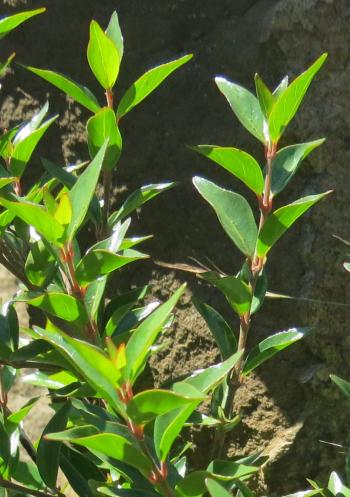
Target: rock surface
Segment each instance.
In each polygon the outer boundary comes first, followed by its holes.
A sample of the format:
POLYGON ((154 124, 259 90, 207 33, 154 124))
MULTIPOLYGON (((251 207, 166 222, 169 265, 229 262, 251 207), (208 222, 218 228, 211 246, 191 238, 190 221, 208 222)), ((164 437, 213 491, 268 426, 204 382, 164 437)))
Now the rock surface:
MULTIPOLYGON (((265 449, 271 458, 258 482, 260 490, 279 495, 305 487, 305 477, 324 480, 332 468, 343 470, 343 455, 336 449, 319 441, 349 445, 347 406, 328 378, 330 371, 350 378, 348 325, 350 316, 348 307, 330 304, 348 302, 350 279, 342 268, 347 248, 334 238, 334 234, 344 238, 350 236, 347 215, 349 192, 350 61, 348 57, 350 9, 349 0, 216 0, 118 0, 49 0, 47 14, 32 21, 2 42, 2 54, 16 50, 18 61, 40 67, 58 70, 85 84, 98 94, 99 89, 88 69, 85 53, 90 18, 106 24, 112 10, 117 7, 126 41, 126 52, 116 93, 116 99, 147 68, 192 51, 195 59, 175 74, 157 92, 126 118, 122 126, 124 153, 114 179, 116 203, 132 189, 142 184, 170 179, 180 181, 180 186, 145 207, 135 220, 134 229, 136 233, 155 233, 155 238, 146 248, 155 261, 188 262, 189 255, 206 263, 209 259, 228 272, 236 271, 242 262, 240 256, 222 232, 213 213, 192 190, 191 177, 198 173, 239 191, 241 187, 228 175, 186 149, 185 144, 214 143, 241 147, 263 160, 262 151, 239 125, 213 83, 215 74, 222 74, 251 88, 254 72, 258 71, 270 85, 276 85, 286 72, 293 78, 324 51, 329 51, 329 60, 312 87, 297 117, 286 132, 285 144, 327 136, 326 144, 312 154, 279 202, 284 203, 310 193, 335 189, 335 194, 306 216, 281 241, 271 254, 269 269, 270 287, 277 292, 322 300, 318 303, 288 300, 267 302, 262 313, 256 316, 250 340, 251 345, 271 332, 291 326, 314 325, 315 333, 309 339, 260 368, 237 393, 237 409, 242 409, 243 419, 240 428, 232 433, 228 449, 230 456, 265 449)), ((220 296, 188 275, 159 268, 150 262, 125 273, 114 289, 153 280, 154 295, 163 299, 183 280, 188 280, 189 290, 177 313, 177 325, 167 338, 173 342, 151 365, 155 382, 215 361, 218 353, 203 322, 190 304, 190 294, 197 294, 227 313, 220 296)), ((60 113, 60 119, 40 146, 40 155, 64 163, 88 159, 84 131, 85 111, 54 89, 20 67, 4 81, 1 103, 1 125, 6 126, 28 115, 49 97, 52 113, 60 113)), ((32 8, 46 3, 35 0, 2 0, 2 11, 11 13, 24 6, 32 8)), ((205 450, 212 434, 195 434, 193 441, 205 450)), ((31 175, 39 174, 38 153, 34 158, 31 175)))

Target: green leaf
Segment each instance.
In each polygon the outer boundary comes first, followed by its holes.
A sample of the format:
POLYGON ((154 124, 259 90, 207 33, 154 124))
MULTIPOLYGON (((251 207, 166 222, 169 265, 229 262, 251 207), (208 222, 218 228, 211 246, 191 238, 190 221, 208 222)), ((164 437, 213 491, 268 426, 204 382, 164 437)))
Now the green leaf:
POLYGON ((325 139, 321 139, 315 141, 288 146, 280 150, 277 154, 273 162, 271 190, 272 195, 275 196, 285 188, 297 171, 302 161, 317 147, 324 143, 325 139))
POLYGON ((137 260, 147 258, 148 256, 137 251, 131 250, 127 250, 121 255, 116 254, 107 250, 92 250, 87 253, 79 263, 76 268, 76 279, 81 287, 86 287, 99 276, 108 274, 128 264, 137 260))
MULTIPOLYGON (((41 309, 41 310, 66 321, 74 323, 78 325, 83 325, 87 323, 88 319, 85 308, 81 302, 73 296, 62 293, 52 292, 48 292, 33 298, 25 299, 26 303, 33 306, 41 309)), ((21 296, 15 300, 21 300, 21 296)))
POLYGON ((144 425, 148 423, 158 416, 173 410, 187 405, 195 400, 202 400, 206 398, 201 395, 197 399, 194 397, 185 397, 171 391, 156 389, 144 391, 136 395, 127 405, 127 412, 132 421, 139 425, 144 425))
POLYGON ((119 103, 117 111, 117 119, 119 120, 129 112, 152 92, 173 72, 191 59, 193 55, 189 54, 170 62, 163 64, 152 69, 143 74, 126 92, 119 103))
POLYGON ((67 239, 71 241, 82 224, 88 211, 90 204, 95 192, 99 177, 103 162, 107 147, 107 143, 106 141, 93 160, 83 173, 79 177, 72 188, 69 192, 69 196, 72 207, 72 218, 67 230, 67 239))
POLYGON ((246 199, 239 194, 226 190, 203 178, 197 177, 193 177, 193 184, 202 196, 213 208, 224 230, 242 253, 250 257, 254 254, 257 237, 257 229, 254 217, 251 209, 246 199))
POLYGON ((345 269, 349 272, 350 272, 350 263, 346 262, 344 262, 343 265, 345 269))
POLYGON ((66 402, 56 413, 51 419, 44 430, 39 442, 37 452, 37 465, 41 476, 44 482, 51 488, 56 488, 56 483, 58 474, 61 444, 57 443, 53 443, 47 439, 47 435, 54 431, 63 430, 66 426, 71 406, 70 402, 66 402))
POLYGON ((206 322, 213 336, 220 351, 223 361, 236 352, 237 348, 237 341, 233 331, 221 315, 213 308, 198 299, 193 299, 193 302, 197 310, 206 322))
POLYGON ((331 374, 330 377, 330 378, 340 389, 345 395, 346 397, 350 399, 350 383, 341 378, 336 375, 331 374))
POLYGON ((222 292, 225 296, 234 311, 241 316, 245 314, 250 308, 252 297, 252 295, 248 285, 238 278, 233 276, 222 277, 213 272, 208 272, 201 275, 204 279, 212 284, 222 292))
POLYGON ((200 145, 196 147, 192 147, 192 149, 214 161, 239 179, 249 188, 258 195, 262 194, 264 187, 264 178, 260 167, 254 158, 244 151, 230 147, 221 147, 213 145, 200 145))
POLYGON ((44 482, 41 477, 36 465, 31 462, 26 462, 18 461, 14 470, 12 474, 13 479, 25 486, 27 488, 35 490, 40 490, 45 491, 46 487, 44 482))
POLYGON ((52 277, 56 267, 56 261, 52 254, 46 247, 44 243, 40 240, 30 245, 30 251, 27 258, 25 265, 25 270, 26 276, 31 283, 36 286, 40 287, 44 285, 50 278, 51 275, 52 277))
POLYGON ((8 33, 30 18, 46 11, 46 8, 41 8, 22 12, 4 18, 0 20, 0 39, 4 38, 8 33))
POLYGON ((18 217, 28 224, 34 227, 37 232, 41 235, 49 242, 51 242, 57 246, 62 246, 62 239, 64 232, 64 227, 57 222, 54 218, 45 208, 40 205, 25 201, 14 202, 0 197, 0 204, 7 208, 12 214, 18 217))
POLYGON ((175 182, 170 182, 168 183, 152 184, 144 186, 138 189, 131 194, 125 201, 120 209, 109 217, 108 223, 111 228, 119 221, 126 217, 135 210, 140 207, 147 202, 161 193, 175 186, 175 182))
POLYGON ((123 416, 125 416, 125 408, 118 396, 116 390, 119 386, 120 374, 111 361, 103 354, 101 350, 89 343, 72 338, 63 332, 54 329, 46 330, 35 326, 34 330, 39 336, 50 343, 62 353, 63 357, 67 359, 74 369, 74 371, 78 371, 83 378, 98 392, 123 416))
POLYGON ((253 94, 244 88, 221 77, 216 77, 215 81, 219 89, 224 95, 236 116, 243 126, 253 135, 264 144, 268 141, 268 136, 266 136, 267 128, 266 122, 258 100, 253 94))
POLYGON ((85 426, 70 429, 62 432, 53 433, 48 436, 50 440, 64 441, 79 445, 87 448, 97 455, 101 454, 121 461, 131 466, 148 475, 152 468, 151 461, 136 447, 127 439, 115 433, 98 433, 98 430, 93 426, 85 426))
POLYGON ((268 122, 270 137, 274 144, 278 142, 284 130, 296 113, 313 79, 322 66, 326 59, 328 54, 324 53, 303 73, 292 82, 279 96, 275 102, 270 114, 268 122))
POLYGON ((259 74, 255 74, 255 82, 256 92, 260 106, 266 118, 268 118, 274 102, 274 98, 271 92, 262 79, 259 74))
POLYGON ((108 90, 112 89, 116 81, 119 71, 121 56, 116 46, 112 40, 102 29, 96 21, 92 21, 90 25, 90 37, 87 50, 87 56, 90 67, 94 75, 104 89, 108 90))
POLYGON ((6 62, 0 63, 0 78, 4 76, 6 73, 6 71, 9 66, 14 58, 16 54, 14 53, 13 53, 4 61, 6 62))
POLYGON ((270 336, 262 341, 255 347, 252 350, 249 354, 245 362, 242 374, 247 375, 261 364, 273 356, 280 351, 300 340, 310 333, 311 328, 293 328, 286 331, 283 331, 270 336))
POLYGON ((279 84, 275 89, 273 92, 273 96, 275 101, 279 98, 284 91, 288 88, 289 80, 289 79, 288 75, 284 77, 279 84))
POLYGON ((211 475, 206 471, 195 471, 188 474, 181 480, 177 484, 175 488, 175 492, 177 497, 200 497, 206 492, 206 488, 204 483, 206 478, 211 475))
POLYGON ((205 479, 205 483, 211 497, 232 497, 231 493, 219 483, 215 480, 210 478, 205 479))
POLYGON ((97 112, 101 109, 96 98, 89 89, 75 82, 71 79, 59 73, 49 70, 40 69, 30 66, 25 66, 27 69, 58 88, 69 96, 74 100, 85 107, 92 112, 97 112))
POLYGON ((184 293, 186 286, 182 285, 167 301, 158 308, 140 324, 136 330, 132 334, 130 339, 127 344, 126 349, 127 364, 126 367, 125 375, 132 382, 134 381, 143 367, 149 353, 149 349, 157 338, 162 329, 168 320, 170 314, 174 308, 182 294, 184 293))
POLYGON ((232 480, 238 480, 248 475, 255 473, 259 470, 258 466, 245 464, 228 460, 220 460, 216 459, 211 462, 208 466, 207 471, 223 479, 232 480))
POLYGON ((296 220, 300 217, 310 208, 331 192, 329 191, 321 194, 304 197, 288 205, 282 207, 273 212, 267 219, 259 233, 257 243, 257 255, 260 257, 264 257, 281 236, 293 225, 296 220))
MULTIPOLYGON (((201 401, 195 401, 185 407, 178 410, 170 412, 156 418, 154 428, 154 436, 155 448, 158 456, 163 462, 167 457, 173 444, 187 420, 201 401)), ((237 352, 225 361, 200 371, 195 372, 183 382, 193 387, 198 391, 204 394, 208 393, 215 388, 223 381, 242 355, 242 352, 237 352)), ((176 384, 173 386, 176 388, 176 384)))
POLYGON ((106 30, 106 33, 109 37, 114 43, 118 51, 120 60, 122 59, 124 50, 124 42, 121 30, 119 23, 118 15, 116 11, 114 11, 110 19, 108 26, 106 30))
POLYGON ((120 157, 122 148, 122 138, 117 125, 115 113, 112 109, 105 107, 98 112, 97 114, 90 118, 87 124, 88 142, 90 157, 93 159, 108 138, 108 145, 103 164, 103 169, 111 170, 115 168, 120 157))

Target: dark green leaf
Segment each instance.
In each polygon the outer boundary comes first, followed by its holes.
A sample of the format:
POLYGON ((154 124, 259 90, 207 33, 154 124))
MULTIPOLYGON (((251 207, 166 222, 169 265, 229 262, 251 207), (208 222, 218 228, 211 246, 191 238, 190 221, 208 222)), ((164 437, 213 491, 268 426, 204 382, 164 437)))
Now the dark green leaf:
POLYGON ((251 209, 246 199, 238 194, 224 189, 209 181, 199 177, 194 177, 193 182, 195 186, 204 199, 212 206, 224 230, 242 253, 250 257, 254 254, 257 237, 257 229, 254 217, 251 209))
POLYGON ((102 29, 96 21, 92 21, 90 25, 90 37, 87 50, 87 56, 90 67, 94 75, 104 89, 112 89, 116 81, 118 75, 121 58, 119 51, 112 40, 102 29))
POLYGON ((268 122, 270 137, 273 142, 277 143, 279 140, 285 128, 293 118, 297 111, 313 79, 324 63, 327 57, 327 53, 324 53, 303 73, 292 82, 279 96, 275 102, 271 111, 268 122))
POLYGON ((25 272, 28 279, 33 285, 40 287, 47 283, 49 279, 55 271, 56 266, 56 262, 52 254, 46 247, 44 243, 40 240, 30 245, 30 250, 25 265, 25 272))
POLYGON ((120 157, 122 148, 122 138, 117 125, 115 113, 112 109, 105 107, 92 117, 89 120, 87 124, 88 142, 90 157, 93 159, 108 138, 108 146, 104 157, 103 168, 109 170, 115 168, 120 157))
POLYGON ((332 374, 333 375, 330 375, 331 380, 336 384, 345 395, 346 397, 350 399, 350 383, 341 378, 337 376, 332 374))
POLYGON ((268 118, 274 102, 274 98, 271 92, 262 79, 259 74, 255 74, 255 82, 256 92, 260 106, 266 118, 268 118))
POLYGON ((152 69, 143 74, 126 92, 119 103, 117 111, 117 119, 119 120, 129 112, 152 92, 173 72, 178 68, 189 61, 192 57, 192 54, 189 54, 173 61, 163 64, 152 69))
POLYGON ((264 187, 264 178, 260 167, 254 158, 244 151, 230 147, 221 147, 213 145, 200 145, 196 147, 192 147, 194 150, 214 161, 239 179, 254 192, 258 195, 262 194, 264 187))
POLYGON ((234 311, 241 316, 245 314, 250 308, 252 298, 251 291, 248 285, 238 278, 233 276, 222 277, 213 272, 208 272, 201 275, 204 279, 212 284, 222 292, 225 296, 234 311))
POLYGON ((37 463, 40 474, 45 483, 51 488, 56 488, 56 483, 58 474, 60 455, 60 443, 53 443, 47 439, 47 435, 56 431, 63 430, 66 426, 71 406, 69 402, 66 402, 56 413, 51 419, 44 430, 39 442, 37 452, 37 463))
POLYGON ((237 342, 233 331, 224 319, 215 309, 199 300, 200 299, 193 299, 193 302, 197 310, 206 322, 214 338, 219 349, 223 360, 226 359, 236 352, 237 348, 237 342))
POLYGON ((4 18, 0 20, 0 39, 4 38, 8 33, 30 18, 46 11, 46 8, 39 8, 39 9, 21 12, 4 18))
POLYGON ((244 365, 243 371, 242 375, 247 375, 261 364, 273 356, 280 351, 300 340, 310 333, 311 329, 309 328, 294 328, 277 333, 265 339, 261 342, 249 353, 244 365))
POLYGON ((50 83, 55 86, 76 101, 94 113, 99 111, 100 107, 96 98, 87 88, 75 82, 69 78, 59 73, 48 70, 45 70, 28 66, 26 66, 27 69, 50 83))
POLYGON ((300 217, 310 208, 331 192, 329 191, 321 194, 304 197, 286 206, 281 207, 272 213, 267 219, 259 233, 257 243, 257 255, 260 257, 264 257, 269 251, 280 237, 293 225, 296 220, 300 217))
POLYGON ((233 111, 243 126, 253 135, 264 144, 268 141, 268 136, 266 136, 267 128, 266 122, 258 100, 253 94, 244 88, 221 77, 216 77, 215 81, 219 89, 226 98, 233 111))
POLYGON ((273 162, 271 192, 274 197, 283 190, 295 174, 297 171, 301 163, 311 152, 325 141, 324 139, 318 140, 306 143, 289 146, 282 149, 278 152, 273 162))
POLYGON ((205 483, 211 497, 232 497, 231 493, 218 482, 216 480, 209 478, 205 479, 205 483))

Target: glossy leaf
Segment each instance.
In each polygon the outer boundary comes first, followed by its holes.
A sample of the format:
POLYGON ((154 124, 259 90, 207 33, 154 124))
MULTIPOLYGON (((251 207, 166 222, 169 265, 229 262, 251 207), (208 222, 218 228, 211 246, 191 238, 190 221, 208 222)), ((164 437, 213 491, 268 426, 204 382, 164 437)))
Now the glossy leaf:
POLYGON ((119 23, 118 15, 116 11, 114 11, 110 19, 108 26, 106 30, 106 33, 113 42, 115 45, 119 54, 119 59, 121 60, 123 56, 124 48, 124 42, 121 30, 119 23))
POLYGON ((272 195, 274 196, 281 192, 287 185, 297 171, 302 161, 317 147, 324 143, 324 139, 318 140, 306 143, 288 146, 280 150, 277 154, 273 162, 271 190, 272 195))
POLYGON ((152 92, 173 72, 187 62, 192 58, 192 53, 170 62, 163 64, 152 69, 143 74, 126 92, 119 103, 117 111, 117 119, 119 120, 129 112, 152 92))
POLYGON ((268 118, 274 102, 274 98, 271 92, 262 79, 259 74, 255 74, 255 84, 256 92, 260 106, 262 110, 265 117, 268 118))
POLYGON ((230 147, 221 147, 213 145, 200 145, 192 149, 217 163, 243 182, 249 188, 258 195, 262 194, 264 187, 264 178, 260 166, 252 156, 241 150, 230 147))
POLYGON ((213 308, 198 299, 193 299, 193 302, 197 310, 201 315, 207 324, 213 336, 220 351, 223 361, 236 352, 237 348, 237 341, 233 331, 221 315, 213 308))
POLYGON ((330 193, 330 191, 321 194, 304 197, 286 206, 281 207, 272 213, 267 219, 259 233, 257 244, 257 255, 260 257, 264 257, 269 251, 280 237, 293 225, 296 220, 300 217, 310 208, 330 193))
POLYGON ((46 209, 40 205, 25 201, 14 202, 0 197, 0 204, 7 208, 13 215, 17 216, 25 222, 30 225, 49 242, 51 242, 58 246, 62 246, 62 239, 64 232, 64 227, 60 225, 46 209))
POLYGON ((83 378, 94 388, 96 392, 100 392, 103 397, 111 403, 111 404, 122 416, 125 415, 125 409, 118 396, 116 390, 120 378, 120 374, 109 359, 104 355, 100 349, 88 343, 70 337, 63 332, 53 329, 47 330, 37 327, 33 328, 39 337, 47 341, 60 351, 73 367, 74 371, 78 371, 83 378))
POLYGON ((40 474, 45 483, 51 488, 56 488, 56 483, 58 474, 60 454, 60 445, 62 444, 52 442, 47 439, 47 435, 55 431, 63 430, 66 426, 71 405, 67 401, 56 413, 51 419, 44 430, 39 442, 37 450, 37 463, 40 474))
POLYGON ((245 362, 242 375, 246 375, 255 369, 264 362, 282 350, 305 337, 312 330, 309 328, 293 328, 288 330, 277 333, 265 339, 252 349, 245 362))
POLYGON ((32 17, 42 13, 47 10, 44 8, 40 8, 38 9, 21 12, 4 18, 0 20, 0 39, 4 38, 8 33, 20 25, 24 22, 32 17))
POLYGON ((95 192, 107 147, 107 143, 106 141, 91 163, 79 177, 72 188, 69 192, 69 196, 72 207, 72 219, 67 229, 67 238, 71 241, 82 224, 88 211, 92 199, 95 193, 95 192))
POLYGON ((83 258, 76 267, 76 278, 81 287, 85 287, 86 286, 100 276, 108 274, 136 260, 147 258, 149 256, 133 250, 128 250, 123 253, 123 255, 119 255, 107 250, 90 250, 83 258))
POLYGON ((111 38, 105 33, 96 21, 92 21, 90 25, 90 37, 87 50, 87 56, 90 67, 94 75, 104 89, 112 89, 116 81, 118 75, 121 58, 118 50, 111 38))
POLYGON ((331 380, 337 385, 346 397, 350 399, 350 383, 341 378, 336 375, 332 375, 334 374, 330 375, 331 380))
POLYGON ((97 455, 100 453, 104 455, 121 461, 147 474, 149 473, 152 467, 151 462, 144 454, 127 439, 114 433, 98 433, 98 430, 92 426, 74 428, 61 432, 50 434, 49 439, 52 440, 64 441, 79 445, 87 448, 97 455))
POLYGON ((185 290, 185 285, 182 285, 171 297, 142 322, 132 334, 126 348, 127 363, 125 376, 131 380, 129 381, 134 381, 142 368, 143 368, 145 361, 148 356, 150 347, 152 346, 168 319, 170 314, 185 290))
POLYGON ((41 69, 29 66, 24 66, 30 71, 52 84, 72 98, 74 100, 85 107, 92 112, 97 112, 101 109, 96 98, 89 89, 75 82, 68 77, 54 71, 41 69))
POLYGON ((251 291, 246 283, 237 277, 231 276, 222 277, 213 272, 202 273, 202 276, 205 280, 211 283, 223 293, 231 306, 236 313, 241 316, 247 312, 250 308, 252 297, 251 291))
POLYGON ((109 226, 112 227, 119 221, 123 219, 147 202, 161 193, 176 185, 174 182, 168 183, 152 184, 144 186, 138 189, 131 194, 126 200, 123 204, 121 208, 115 213, 111 215, 108 221, 109 226))
POLYGON ((297 111, 313 79, 324 63, 327 57, 327 53, 324 53, 303 73, 292 82, 285 91, 282 92, 275 102, 270 114, 268 122, 270 137, 273 142, 278 142, 285 128, 293 118, 297 111))
POLYGON ((266 130, 267 128, 263 112, 262 111, 258 99, 250 92, 241 86, 231 82, 221 77, 216 77, 215 81, 219 89, 223 94, 227 100, 231 108, 242 125, 254 136, 263 143, 267 142, 266 130))
POLYGON ((112 109, 105 107, 92 117, 89 120, 87 124, 88 142, 90 157, 93 159, 108 138, 108 145, 103 164, 103 169, 111 170, 116 167, 116 166, 121 154, 122 144, 122 138, 117 125, 115 113, 112 109))
MULTIPOLYGON (((82 325, 87 323, 88 318, 83 304, 73 296, 62 293, 52 292, 48 292, 33 298, 30 298, 25 300, 27 304, 40 308, 41 310, 66 321, 82 325)), ((21 300, 20 296, 17 300, 21 300)))
POLYGON ((138 425, 143 425, 148 423, 158 416, 187 405, 195 400, 202 400, 206 398, 200 394, 199 397, 185 397, 171 391, 155 389, 144 391, 136 395, 127 405, 127 412, 130 418, 138 425))
MULTIPOLYGON (((158 457, 164 461, 167 457, 174 442, 181 431, 184 425, 192 413, 197 407, 200 401, 196 401, 183 408, 163 415, 156 418, 154 428, 154 437, 155 447, 158 457)), ((206 394, 217 387, 227 376, 239 359, 242 354, 241 352, 237 352, 225 361, 200 371, 195 372, 185 380, 185 383, 193 387, 200 392, 206 394)))

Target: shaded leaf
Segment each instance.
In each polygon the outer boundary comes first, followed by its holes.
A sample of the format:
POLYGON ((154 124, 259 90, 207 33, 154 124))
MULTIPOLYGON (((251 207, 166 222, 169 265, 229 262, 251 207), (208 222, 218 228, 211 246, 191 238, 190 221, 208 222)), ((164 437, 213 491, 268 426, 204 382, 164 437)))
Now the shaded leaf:
POLYGON ((118 51, 120 60, 122 59, 124 50, 124 42, 121 30, 119 23, 118 15, 116 11, 114 11, 111 16, 108 26, 106 30, 106 33, 113 42, 115 45, 118 51))
POLYGON ((262 79, 259 74, 255 74, 255 82, 256 92, 260 106, 266 118, 268 117, 272 108, 274 102, 274 98, 271 92, 262 79))
POLYGON ((117 125, 115 113, 112 109, 105 107, 92 117, 89 120, 87 124, 88 144, 90 156, 93 159, 108 138, 108 144, 103 163, 103 168, 109 170, 115 168, 120 157, 122 146, 122 138, 117 125))

